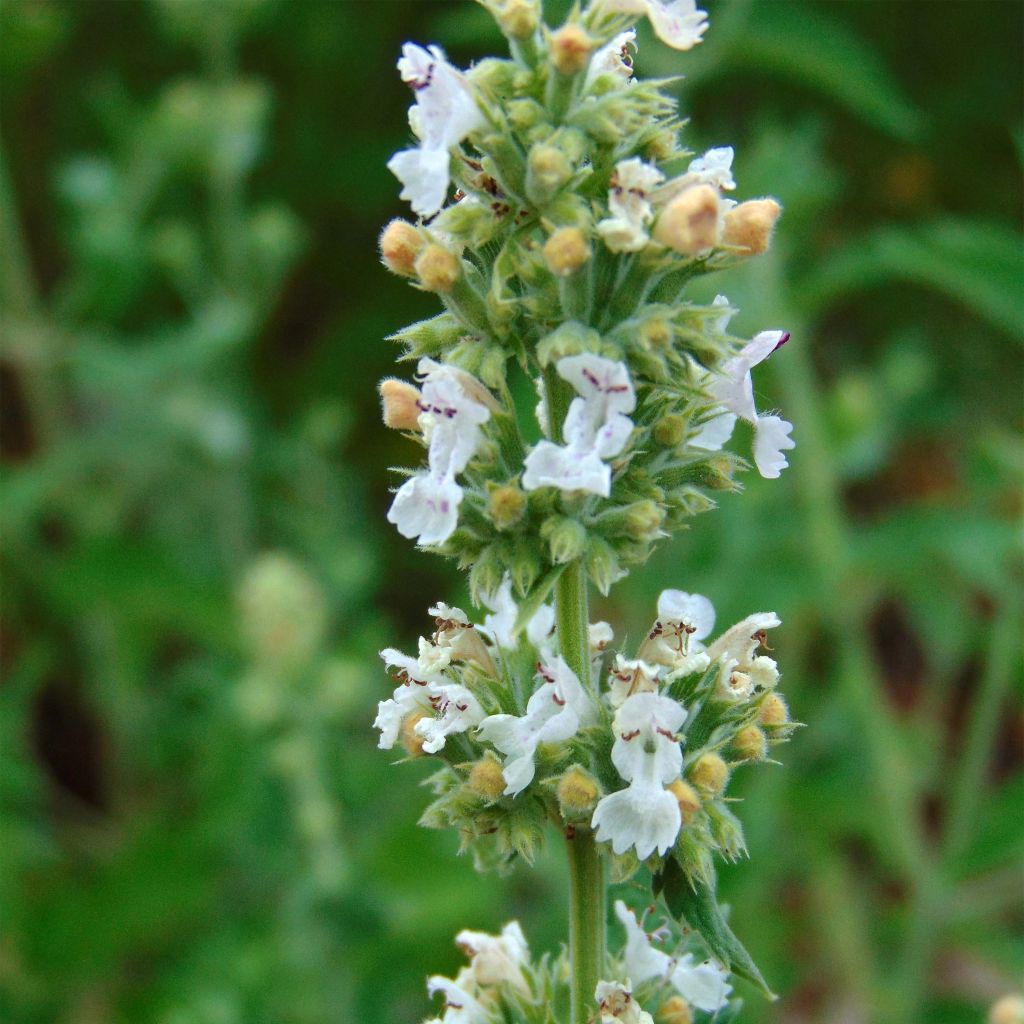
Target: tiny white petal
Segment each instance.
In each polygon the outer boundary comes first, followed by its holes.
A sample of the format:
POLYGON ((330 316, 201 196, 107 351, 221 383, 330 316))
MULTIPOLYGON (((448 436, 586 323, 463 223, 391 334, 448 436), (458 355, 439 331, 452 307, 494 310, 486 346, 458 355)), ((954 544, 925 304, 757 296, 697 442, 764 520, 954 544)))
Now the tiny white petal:
POLYGON ((779 478, 782 470, 788 466, 788 461, 783 451, 795 448, 795 441, 789 436, 793 428, 792 424, 774 415, 769 416, 759 416, 756 423, 753 450, 754 461, 762 477, 769 479, 779 478))
POLYGON ((732 988, 728 983, 728 972, 712 961, 695 964, 692 954, 685 954, 678 962, 671 976, 671 984, 686 1000, 699 1010, 713 1013, 726 1005, 732 988))
POLYGON ((657 606, 659 620, 684 623, 696 629, 691 638, 700 641, 709 635, 714 626, 715 616, 714 607, 709 599, 700 594, 689 594, 680 590, 666 589, 659 596, 657 606))

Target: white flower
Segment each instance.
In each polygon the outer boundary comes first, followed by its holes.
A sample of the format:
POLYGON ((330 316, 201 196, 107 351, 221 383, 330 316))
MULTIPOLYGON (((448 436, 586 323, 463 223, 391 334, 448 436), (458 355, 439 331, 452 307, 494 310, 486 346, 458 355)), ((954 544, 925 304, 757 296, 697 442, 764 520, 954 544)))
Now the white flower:
POLYGON ((529 964, 529 949, 519 923, 514 921, 505 925, 499 936, 464 929, 456 935, 455 942, 471 959, 469 970, 479 987, 494 986, 506 983, 524 993, 529 993, 529 988, 522 968, 529 964))
POLYGON ((631 28, 613 38, 610 42, 596 51, 592 56, 585 79, 584 87, 586 91, 601 75, 608 75, 629 82, 633 79, 633 62, 630 50, 636 51, 636 32, 631 28))
POLYGON ((697 435, 691 439, 691 444, 706 450, 718 450, 730 438, 737 416, 753 424, 755 431, 753 451, 756 466, 764 478, 776 479, 788 463, 782 452, 794 448, 796 443, 789 437, 793 425, 777 416, 760 416, 755 407, 751 370, 789 340, 789 334, 782 331, 763 331, 758 334, 734 357, 726 361, 708 386, 709 393, 718 404, 709 419, 703 423, 697 435))
POLYGON ((435 671, 424 671, 417 660, 389 647, 379 653, 388 668, 398 669, 398 677, 402 682, 394 691, 392 698, 379 702, 377 716, 373 726, 382 732, 378 743, 379 749, 391 749, 397 740, 403 720, 413 711, 430 712, 434 709, 431 700, 439 686, 447 685, 448 681, 442 673, 435 671))
POLYGON ((697 1009, 714 1013, 726 1005, 731 988, 727 981, 729 973, 711 960, 696 964, 691 953, 676 959, 653 947, 648 936, 630 909, 620 900, 615 902, 615 911, 626 930, 627 940, 623 955, 626 970, 637 985, 651 978, 668 979, 674 988, 697 1009))
POLYGON ((596 987, 595 996, 599 1011, 598 1024, 653 1024, 653 1018, 632 998, 632 983, 628 979, 625 984, 601 980, 596 987))
POLYGON ((775 613, 755 613, 733 626, 709 646, 707 655, 721 665, 716 694, 721 700, 747 700, 753 693, 756 686, 768 690, 776 685, 779 676, 776 662, 765 655, 757 656, 757 649, 765 643, 767 630, 781 626, 781 621, 775 613))
POLYGON ((582 490, 608 497, 611 485, 611 467, 601 460, 613 457, 621 452, 633 430, 633 424, 626 414, 635 408, 635 394, 625 365, 589 353, 561 358, 556 365, 559 375, 573 385, 580 396, 572 401, 563 426, 564 447, 545 440, 539 442, 527 457, 522 482, 524 489, 531 490, 546 486, 557 487, 565 491, 582 490))
POLYGON ((441 544, 454 532, 458 519, 458 509, 463 496, 462 488, 456 483, 453 475, 449 473, 438 474, 420 471, 413 476, 400 487, 387 514, 387 520, 395 525, 401 535, 408 538, 415 538, 421 546, 441 544))
POLYGON ((648 198, 649 194, 665 178, 659 170, 636 157, 617 163, 610 182, 608 205, 611 216, 597 223, 596 228, 608 249, 614 252, 635 252, 643 249, 649 241, 647 227, 654 218, 653 208, 648 198))
POLYGON ((710 148, 703 156, 691 161, 688 168, 688 175, 694 175, 694 180, 712 185, 721 190, 733 190, 736 186, 731 169, 734 154, 733 147, 710 148))
POLYGON ((692 1005, 700 1010, 713 1013, 724 1007, 728 1002, 728 997, 732 990, 728 982, 728 972, 716 963, 710 960, 696 963, 692 954, 687 954, 679 959, 670 976, 670 981, 674 988, 692 1005))
POLYGON ((404 185, 399 197, 408 200, 417 214, 427 216, 437 212, 444 204, 449 183, 449 150, 483 123, 483 118, 461 72, 450 64, 439 47, 432 46, 427 50, 415 44, 405 43, 398 68, 403 80, 411 85, 416 95, 415 107, 410 111, 410 124, 420 140, 419 147, 402 151, 394 155, 387 166, 404 185))
POLYGON ((427 981, 428 993, 432 996, 439 992, 444 994, 446 1004, 442 1024, 490 1024, 492 1017, 485 1007, 475 998, 475 981, 470 968, 463 968, 455 980, 440 976, 432 976, 427 981))
POLYGON ((714 607, 705 596, 670 589, 662 592, 658 600, 658 618, 641 647, 639 657, 665 668, 664 679, 670 681, 681 676, 703 671, 711 662, 701 641, 711 633, 715 617, 714 607))
MULTIPOLYGON (((485 617, 482 631, 503 649, 515 650, 517 644, 513 631, 518 612, 518 606, 513 598, 511 578, 506 574, 498 590, 491 594, 482 596, 483 604, 493 612, 485 617)), ((544 652, 549 651, 551 634, 555 624, 555 615, 553 606, 544 603, 537 611, 526 626, 526 634, 529 643, 544 657, 544 652)))
POLYGON ((656 850, 663 854, 673 845, 681 826, 681 816, 677 799, 663 786, 679 777, 682 761, 682 753, 675 733, 685 721, 687 711, 674 700, 651 693, 638 693, 628 698, 618 710, 613 725, 616 736, 612 749, 612 760, 621 777, 630 783, 629 788, 607 795, 597 805, 591 822, 599 841, 610 840, 614 854, 624 853, 630 846, 635 846, 639 859, 644 860, 656 850))
POLYGON ((530 784, 535 774, 534 756, 540 742, 560 742, 573 737, 581 726, 591 724, 595 716, 595 709, 575 674, 560 656, 541 668, 539 675, 544 681, 529 699, 524 717, 504 714, 490 716, 481 723, 478 733, 506 756, 503 772, 506 783, 505 794, 515 796, 530 784))
POLYGON ((485 716, 480 704, 470 690, 458 683, 435 688, 429 699, 432 710, 436 713, 436 717, 425 718, 416 723, 415 732, 424 740, 423 751, 434 754, 443 748, 448 736, 466 731, 480 724, 485 716))
POLYGON ((637 693, 652 693, 658 690, 658 677, 661 667, 639 659, 630 660, 618 653, 615 660, 615 666, 609 672, 610 680, 609 699, 612 707, 619 707, 631 696, 637 693))
POLYGON ((658 38, 671 47, 680 50, 688 50, 698 43, 708 26, 706 12, 697 9, 695 0, 603 0, 601 6, 606 10, 622 13, 648 17, 658 38))
POLYGON ((454 477, 464 469, 478 448, 482 434, 481 427, 490 417, 490 409, 481 399, 487 399, 486 390, 466 373, 424 358, 417 366, 423 381, 420 403, 419 422, 428 445, 428 470, 416 473, 399 488, 386 517, 404 537, 416 538, 421 546, 441 544, 454 532, 458 521, 458 510, 464 493, 454 477))
POLYGON ((610 624, 604 621, 588 624, 588 644, 592 658, 602 653, 614 638, 614 633, 610 624))

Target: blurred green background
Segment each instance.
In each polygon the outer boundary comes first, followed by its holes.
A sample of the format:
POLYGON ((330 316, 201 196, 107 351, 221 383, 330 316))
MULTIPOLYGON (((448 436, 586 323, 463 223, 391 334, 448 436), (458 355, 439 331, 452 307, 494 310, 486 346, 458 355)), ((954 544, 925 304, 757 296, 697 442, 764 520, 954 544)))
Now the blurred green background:
MULTIPOLYGON (((457 837, 415 828, 430 764, 391 767, 369 724, 389 687, 375 651, 414 644, 430 602, 464 593, 449 566, 416 551, 386 526, 390 465, 410 464, 418 452, 379 425, 374 383, 394 368, 385 335, 435 308, 376 264, 375 233, 402 208, 385 159, 405 142, 408 96, 393 67, 403 40, 440 41, 461 64, 500 48, 501 39, 474 4, 401 0, 0 0, 2 361, 3 682, 0 686, 0 1020, 14 1024, 405 1024, 426 1016, 425 975, 457 968, 453 932, 520 917, 536 951, 563 939, 564 869, 557 841, 534 870, 483 879, 455 855, 457 837)), ((777 194, 786 209, 772 254, 707 283, 740 305, 739 333, 785 326, 794 336, 757 385, 796 425, 797 447, 780 481, 751 479, 597 608, 623 635, 646 627, 658 589, 670 585, 711 595, 723 624, 753 610, 778 609, 777 649, 794 715, 811 726, 782 751, 784 762, 737 778, 752 860, 721 872, 735 927, 783 998, 774 1007, 751 995, 749 1022, 969 1022, 1022 981, 1023 720, 1020 696, 1019 553, 1024 252, 1020 235, 1024 6, 996 0, 712 0, 706 43, 680 56, 641 32, 640 72, 678 74, 690 148, 735 144, 738 197, 777 194)))

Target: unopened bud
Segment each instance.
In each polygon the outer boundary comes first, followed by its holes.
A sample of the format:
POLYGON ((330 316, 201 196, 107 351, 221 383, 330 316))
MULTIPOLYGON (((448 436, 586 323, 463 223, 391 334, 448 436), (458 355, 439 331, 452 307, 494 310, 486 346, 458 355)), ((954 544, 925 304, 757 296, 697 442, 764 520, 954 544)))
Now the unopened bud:
POLYGON ((550 53, 552 63, 558 72, 565 76, 573 76, 584 70, 588 66, 590 54, 594 47, 594 42, 584 30, 575 24, 567 24, 552 34, 550 42, 550 53))
POLYGON ((390 271, 403 276, 413 276, 415 272, 415 261, 425 243, 424 238, 414 225, 401 219, 393 219, 382 231, 379 241, 382 262, 390 271))
POLYGON ((789 720, 789 710, 783 697, 777 693, 773 692, 767 695, 762 702, 759 709, 759 722, 764 726, 772 727, 786 724, 789 720))
POLYGON ((528 158, 526 182, 527 197, 537 205, 544 205, 550 201, 559 190, 565 186, 572 177, 573 167, 565 153, 559 147, 548 144, 537 144, 531 150, 528 158))
POLYGON ((645 160, 655 164, 665 162, 678 152, 679 146, 678 130, 672 126, 656 132, 648 141, 644 150, 645 160))
POLYGON ((477 795, 489 801, 495 801, 504 794, 506 784, 501 763, 492 756, 485 756, 473 764, 467 782, 468 787, 477 795))
POLYGON ((564 227, 558 229, 547 239, 542 251, 546 265, 553 274, 560 277, 568 277, 580 269, 590 259, 591 249, 585 233, 577 227, 564 227))
POLYGON ((601 594, 606 595, 613 584, 623 577, 623 573, 617 556, 611 545, 599 537, 592 537, 587 556, 587 570, 590 577, 601 594))
POLYGON ((594 779, 580 767, 574 765, 564 773, 557 785, 557 795, 563 817, 567 820, 574 820, 590 814, 593 810, 600 794, 600 790, 594 779))
POLYGON ((488 493, 487 515, 499 530, 505 530, 519 522, 525 513, 527 505, 527 495, 515 484, 498 485, 489 482, 488 493))
POLYGON ((642 344, 650 348, 661 350, 668 349, 671 345, 673 338, 673 330, 665 318, 661 316, 655 316, 644 322, 638 330, 638 337, 642 344))
POLYGON ((624 533, 632 539, 643 542, 652 540, 659 535, 666 514, 664 509, 660 504, 650 500, 642 500, 631 504, 627 510, 624 526, 624 533))
POLYGON ((711 797, 718 796, 724 791, 729 775, 729 769, 725 762, 718 754, 708 753, 701 756, 694 765, 689 774, 690 779, 700 792, 711 797))
POLYGON ((432 717, 426 713, 421 711, 415 711, 404 718, 401 725, 400 740, 404 748, 411 758, 422 756, 424 752, 423 748, 424 740, 416 731, 416 727, 420 721, 432 717))
POLYGON ((690 255, 712 248, 718 242, 718 220, 719 204, 718 193, 711 185, 701 184, 686 189, 674 197, 662 211, 655 226, 654 235, 657 241, 681 254, 690 255))
POLYGON ((1024 996, 1010 994, 1001 998, 990 1007, 988 1015, 988 1024, 1024 1024, 1024 996))
POLYGON ((565 517, 555 516, 547 519, 541 526, 541 537, 548 543, 551 559, 556 564, 564 564, 572 561, 581 556, 586 546, 587 536, 586 529, 578 521, 565 517))
POLYGON ((526 595, 540 575, 542 570, 541 560, 537 552, 528 540, 521 538, 515 549, 510 567, 510 573, 514 587, 518 593, 526 595))
POLYGON ((689 1005, 685 999, 680 996, 673 996, 661 1005, 657 1015, 657 1024, 692 1024, 693 1016, 689 1005))
POLYGON ((656 421, 652 429, 653 439, 662 447, 671 448, 675 447, 681 443, 685 435, 687 422, 685 418, 677 414, 669 414, 656 421))
POLYGON ((774 227, 781 213, 781 207, 775 200, 770 198, 753 200, 741 203, 727 212, 724 217, 722 242, 726 245, 738 247, 751 254, 761 254, 769 249, 774 227))
POLYGON ((539 24, 539 15, 535 0, 505 0, 494 12, 500 29, 506 37, 520 40, 528 38, 533 35, 539 24))
POLYGON ((416 258, 414 266, 415 272, 425 290, 442 293, 451 291, 461 274, 460 262, 457 256, 441 246, 431 243, 425 247, 416 258))
POLYGON ((677 779, 665 788, 676 797, 683 820, 688 823, 701 808, 701 801, 699 795, 693 786, 681 779, 677 779))
POLYGON ((750 725, 740 729, 733 739, 733 750, 742 760, 763 760, 768 750, 767 739, 763 731, 755 725, 750 725))
POLYGON ((408 382, 393 378, 389 378, 380 382, 379 388, 382 404, 382 416, 384 425, 392 429, 410 431, 419 430, 418 418, 421 411, 418 403, 421 396, 419 390, 408 382))

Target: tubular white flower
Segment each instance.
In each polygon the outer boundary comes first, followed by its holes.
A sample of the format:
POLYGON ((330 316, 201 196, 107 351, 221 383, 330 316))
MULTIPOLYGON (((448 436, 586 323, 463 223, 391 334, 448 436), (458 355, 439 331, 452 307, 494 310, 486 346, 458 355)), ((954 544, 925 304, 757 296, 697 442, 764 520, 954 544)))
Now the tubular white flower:
POLYGON ((613 707, 619 707, 631 696, 638 693, 656 693, 658 688, 658 677, 662 666, 649 663, 640 659, 628 660, 622 654, 617 654, 614 667, 609 672, 610 683, 609 700, 613 707))
POLYGON ((608 205, 611 216, 597 223, 596 229, 608 249, 614 252, 635 252, 643 249, 650 240, 647 228, 654 216, 653 207, 647 196, 665 178, 659 170, 636 157, 617 163, 610 182, 608 205))
POLYGON ((632 984, 629 979, 625 983, 602 981, 597 984, 594 998, 598 1005, 598 1024, 653 1024, 653 1019, 650 1014, 642 1009, 632 996, 632 984))
POLYGON ((770 479, 778 479, 782 470, 788 466, 788 461, 782 451, 795 448, 795 442, 790 436, 794 425, 775 415, 757 417, 753 450, 754 461, 762 477, 770 479))
POLYGON ((504 926, 499 936, 464 929, 456 935, 455 942, 471 959, 469 970, 480 987, 495 986, 506 983, 525 994, 530 991, 522 969, 528 965, 530 955, 528 945, 518 922, 512 921, 504 926))
POLYGON ((415 731, 424 741, 422 749, 428 753, 435 753, 443 748, 448 736, 464 732, 480 724, 485 715, 477 699, 467 687, 457 684, 436 687, 428 699, 437 717, 425 718, 416 723, 415 731))
POLYGON ((635 409, 635 395, 626 365, 587 353, 563 358, 556 363, 559 375, 573 385, 580 396, 572 401, 563 426, 564 447, 547 440, 539 442, 526 458, 522 484, 527 491, 551 485, 565 491, 583 490, 606 497, 610 494, 611 468, 603 460, 620 454, 634 428, 627 414, 635 409))
POLYGON ((714 607, 705 596, 670 589, 662 592, 657 605, 658 618, 640 649, 639 657, 665 668, 662 678, 668 682, 683 675, 704 671, 711 662, 701 641, 711 633, 715 618, 714 607))
POLYGON ((691 161, 688 168, 688 175, 693 175, 695 179, 712 185, 721 190, 732 190, 736 188, 736 183, 733 178, 731 169, 734 156, 734 151, 732 147, 711 148, 702 156, 691 161))
POLYGON ((515 796, 529 785, 535 774, 534 756, 540 742, 561 742, 574 736, 580 727, 591 724, 597 714, 576 675, 559 655, 542 667, 539 674, 545 681, 528 700, 525 716, 494 715, 482 720, 478 734, 506 756, 503 772, 506 782, 505 794, 515 796))
POLYGON ((443 206, 449 185, 449 150, 483 123, 483 118, 462 73, 450 64, 439 47, 431 46, 429 50, 412 43, 405 43, 398 67, 401 77, 415 90, 416 102, 410 113, 410 122, 421 146, 396 153, 387 166, 404 185, 399 197, 410 202, 414 211, 421 216, 431 216, 443 206))
POLYGON ((618 773, 631 785, 626 789, 606 796, 598 803, 591 822, 599 841, 611 840, 613 853, 621 854, 634 845, 639 859, 644 860, 656 850, 663 855, 674 843, 682 823, 678 802, 663 786, 679 776, 682 763, 682 753, 675 733, 685 721, 687 711, 674 700, 651 693, 638 693, 628 698, 618 710, 613 725, 616 735, 611 756, 618 773))
POLYGON ((633 62, 630 50, 636 51, 636 32, 632 28, 618 35, 594 53, 589 64, 585 79, 584 90, 589 89, 599 77, 606 75, 629 82, 633 81, 633 62))
POLYGON ((712 643, 708 649, 708 656, 721 664, 716 694, 720 699, 737 701, 749 699, 757 686, 766 689, 774 688, 779 676, 776 661, 766 656, 757 656, 757 649, 765 643, 767 630, 781 626, 781 621, 775 613, 754 613, 733 626, 712 643))
POLYGON ((708 25, 706 12, 697 8, 695 0, 602 0, 601 6, 606 10, 639 16, 647 16, 658 38, 672 48, 680 50, 689 50, 699 42, 708 25))
POLYGON ((432 976, 427 981, 428 994, 432 996, 439 992, 443 993, 445 1000, 445 1012, 441 1019, 443 1024, 490 1024, 492 1017, 485 1007, 475 998, 475 980, 469 968, 463 968, 455 980, 440 976, 432 976))
POLYGON ((448 680, 441 672, 435 671, 424 672, 417 659, 412 658, 394 649, 388 648, 381 651, 380 655, 388 668, 397 669, 402 682, 394 691, 392 698, 379 702, 377 716, 373 724, 381 733, 378 745, 379 749, 391 749, 397 740, 402 722, 406 716, 415 711, 432 712, 431 698, 436 694, 437 688, 448 684, 448 680))
POLYGON ((686 954, 678 960, 670 976, 670 982, 677 992, 696 1008, 703 1011, 714 1013, 726 1005, 732 988, 728 981, 728 972, 712 960, 696 963, 692 954, 686 954))
POLYGON ((668 978, 673 965, 673 959, 664 952, 653 947, 650 938, 640 924, 632 910, 621 900, 617 900, 614 905, 615 912, 626 931, 626 944, 622 954, 627 973, 635 983, 640 984, 652 978, 668 978))
POLYGON ((441 544, 454 532, 458 519, 458 509, 464 493, 450 473, 421 472, 408 479, 399 489, 387 514, 388 521, 395 525, 401 535, 411 539, 415 538, 421 546, 441 544))

